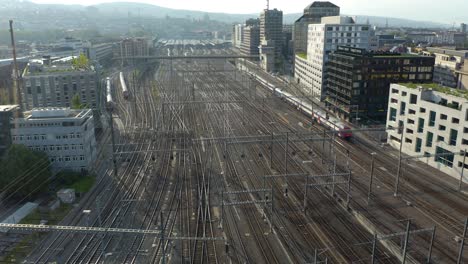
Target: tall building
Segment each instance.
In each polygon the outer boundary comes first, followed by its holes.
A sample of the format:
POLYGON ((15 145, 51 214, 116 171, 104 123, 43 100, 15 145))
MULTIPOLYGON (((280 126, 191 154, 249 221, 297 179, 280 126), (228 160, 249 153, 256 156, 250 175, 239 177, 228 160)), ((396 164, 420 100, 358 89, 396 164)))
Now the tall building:
POLYGON ((461 23, 460 28, 460 32, 463 33, 467 33, 467 24, 463 23, 461 23))
POLYGON ((435 57, 434 82, 439 84, 445 86, 456 88, 458 83, 459 75, 458 71, 462 68, 465 59, 468 59, 468 50, 461 50, 452 48, 434 47, 428 47, 426 52, 423 52, 423 54, 435 57))
POLYGON ((260 29, 258 25, 248 25, 244 28, 243 37, 243 41, 241 47, 241 53, 242 55, 251 56, 259 55, 260 35, 260 29))
POLYGON ((369 32, 372 30, 368 24, 356 24, 353 18, 344 16, 336 16, 332 17, 323 17, 320 24, 310 24, 308 34, 308 44, 307 53, 297 53, 295 59, 295 77, 297 82, 301 86, 305 93, 324 100, 326 95, 326 87, 324 81, 326 78, 326 73, 325 69, 329 54, 339 46, 344 45, 357 48, 369 49, 370 45, 369 40, 372 34, 369 32))
POLYGON ((11 137, 11 120, 13 119, 14 115, 13 115, 15 111, 19 111, 19 106, 17 105, 0 105, 0 158, 10 146, 12 144, 11 137))
POLYGON ((283 12, 276 9, 271 10, 265 9, 260 15, 260 42, 265 41, 269 41, 274 47, 276 59, 280 58, 282 52, 283 44, 283 12))
POLYGON ((126 63, 130 62, 133 60, 127 59, 125 59, 129 57, 142 56, 148 56, 149 54, 149 40, 145 38, 128 38, 123 40, 115 47, 114 52, 114 57, 119 58, 123 58, 126 63))
POLYGON ((434 63, 434 57, 418 56, 386 52, 379 53, 345 46, 339 46, 337 50, 329 55, 329 60, 327 63, 327 93, 326 102, 338 116, 350 121, 359 118, 359 120, 370 121, 385 122, 387 114, 389 91, 390 84, 397 82, 426 83, 432 82, 434 63))
POLYGON ((241 48, 241 47, 243 40, 243 36, 244 28, 245 26, 241 24, 235 24, 233 30, 233 46, 237 48, 241 48))
POLYGON ((336 16, 340 16, 340 8, 332 3, 327 1, 325 2, 319 1, 315 1, 306 7, 302 16, 294 22, 293 37, 294 53, 299 52, 307 52, 308 28, 308 24, 321 24, 321 17, 336 16))
POLYGON ((113 55, 114 45, 117 45, 114 43, 103 43, 101 44, 94 44, 86 45, 83 47, 83 51, 86 56, 93 61, 97 61, 101 64, 108 62, 112 59, 113 55))
POLYGON ((32 60, 24 71, 23 76, 21 93, 22 99, 22 110, 29 110, 40 107, 70 107, 72 99, 75 95, 79 95, 82 104, 86 104, 90 108, 96 109, 98 105, 97 75, 92 66, 77 67, 72 64, 69 58, 52 61, 47 57, 42 60, 32 60))
POLYGON ((85 171, 89 169, 96 157, 96 144, 94 130, 93 114, 91 109, 71 110, 68 108, 36 108, 29 112, 24 112, 24 118, 13 119, 11 126, 11 136, 13 144, 21 144, 26 146, 33 150, 42 151, 47 154, 52 165, 54 171, 66 170, 81 171, 85 171))
POLYGON ((421 155, 421 161, 459 179, 463 166, 466 175, 468 175, 468 160, 464 162, 463 155, 456 154, 468 149, 468 125, 466 121, 468 110, 468 92, 464 90, 459 90, 434 84, 392 84, 390 88, 389 105, 387 120, 387 127, 403 128, 388 131, 388 143, 398 149, 402 143, 402 152, 411 156, 421 155))

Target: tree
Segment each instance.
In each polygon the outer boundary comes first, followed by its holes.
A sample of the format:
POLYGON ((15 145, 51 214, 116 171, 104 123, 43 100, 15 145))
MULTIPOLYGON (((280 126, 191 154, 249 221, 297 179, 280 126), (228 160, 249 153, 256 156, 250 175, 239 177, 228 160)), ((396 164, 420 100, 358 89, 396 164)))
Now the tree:
POLYGON ((42 152, 30 150, 29 148, 23 145, 12 145, 7 151, 4 156, 0 161, 0 188, 7 199, 21 199, 30 195, 33 196, 47 190, 48 184, 47 185, 48 180, 51 176, 50 167, 50 162, 46 154, 42 152))
POLYGON ((77 58, 73 58, 72 60, 72 64, 75 69, 88 69, 89 67, 89 60, 82 52, 77 58))
POLYGON ((71 103, 71 108, 74 109, 82 109, 87 108, 87 106, 86 104, 82 104, 81 101, 79 94, 75 94, 72 98, 71 103))

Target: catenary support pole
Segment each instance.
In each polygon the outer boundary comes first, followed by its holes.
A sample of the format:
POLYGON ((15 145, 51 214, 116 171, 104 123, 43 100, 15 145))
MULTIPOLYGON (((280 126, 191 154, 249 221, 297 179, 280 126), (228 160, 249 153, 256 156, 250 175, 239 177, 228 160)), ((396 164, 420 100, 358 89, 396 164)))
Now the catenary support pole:
POLYGON ((427 262, 428 264, 431 263, 432 257, 433 244, 434 242, 436 231, 436 226, 434 226, 432 231, 431 236, 428 252, 427 258, 427 262))
POLYGON ((460 178, 458 190, 460 192, 462 191, 464 174, 465 165, 467 154, 467 150, 465 149, 463 156, 463 160, 462 167, 460 175, 460 178))
POLYGON ((402 153, 404 134, 404 126, 405 125, 401 126, 401 135, 400 140, 399 155, 398 166, 396 179, 395 186, 394 196, 396 196, 398 195, 400 180, 401 169, 402 163, 402 153))
POLYGON ((375 232, 373 239, 372 251, 371 260, 371 264, 374 264, 376 259, 377 247, 377 243, 378 237, 377 239, 377 235, 375 232))
POLYGON ((404 243, 402 264, 405 264, 406 262, 408 247, 410 232, 411 220, 408 220, 406 230, 405 238, 404 243))
POLYGON ((468 216, 465 221, 463 233, 463 236, 461 242, 459 253, 458 257, 457 264, 461 264, 463 259, 464 243, 465 245, 466 234, 468 227, 468 216))
POLYGON ((371 173, 370 177, 368 193, 367 202, 369 204, 371 198, 372 192, 373 181, 374 173, 374 167, 375 157, 376 153, 374 152, 372 153, 371 154, 372 157, 371 162, 371 173))

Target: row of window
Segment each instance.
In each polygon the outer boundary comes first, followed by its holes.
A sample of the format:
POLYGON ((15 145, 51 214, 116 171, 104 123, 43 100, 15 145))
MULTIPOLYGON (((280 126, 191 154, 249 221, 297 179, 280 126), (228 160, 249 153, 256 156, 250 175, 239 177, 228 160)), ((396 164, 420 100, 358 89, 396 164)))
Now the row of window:
POLYGON ((82 155, 80 156, 69 156, 49 157, 49 159, 52 163, 57 162, 65 162, 80 161, 84 161, 85 159, 86 158, 82 155))
MULTIPOLYGON (((31 135, 18 135, 12 136, 13 141, 22 141, 41 140, 46 140, 48 139, 47 135, 43 134, 35 134, 31 135)), ((55 139, 59 140, 62 139, 70 139, 81 138, 81 133, 69 133, 71 134, 61 135, 57 135, 56 134, 55 139)))
POLYGON ((33 150, 40 151, 60 151, 65 150, 63 151, 74 150, 84 150, 84 145, 82 144, 73 144, 69 145, 47 145, 37 146, 33 146, 29 147, 33 150))

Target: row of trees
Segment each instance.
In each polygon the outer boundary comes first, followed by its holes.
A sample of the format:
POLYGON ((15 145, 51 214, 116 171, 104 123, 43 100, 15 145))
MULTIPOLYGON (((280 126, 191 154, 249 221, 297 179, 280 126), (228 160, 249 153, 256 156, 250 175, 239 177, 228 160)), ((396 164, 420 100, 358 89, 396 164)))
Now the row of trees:
POLYGON ((50 169, 50 161, 45 153, 31 150, 23 145, 12 145, 0 160, 0 190, 3 195, 3 199, 20 199, 37 195, 38 194, 47 191, 49 181, 52 175, 50 169))

